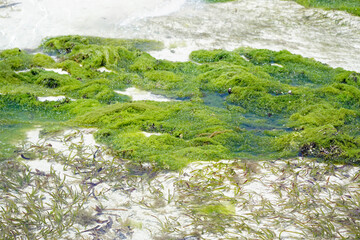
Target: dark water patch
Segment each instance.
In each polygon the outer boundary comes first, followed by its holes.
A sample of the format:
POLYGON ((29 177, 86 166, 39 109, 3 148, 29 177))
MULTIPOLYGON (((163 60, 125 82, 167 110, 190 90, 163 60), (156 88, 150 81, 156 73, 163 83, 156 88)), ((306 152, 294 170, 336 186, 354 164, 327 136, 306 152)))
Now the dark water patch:
POLYGON ((254 130, 262 131, 269 130, 280 130, 288 132, 293 130, 292 129, 286 126, 287 120, 283 116, 279 116, 273 115, 269 113, 267 117, 255 115, 257 114, 255 114, 247 113, 243 115, 245 118, 244 122, 239 126, 241 127, 251 131, 254 130))
POLYGON ((202 100, 203 100, 205 105, 212 107, 222 108, 226 108, 227 105, 226 100, 226 96, 228 96, 228 94, 222 94, 215 92, 205 91, 207 92, 203 92, 203 95, 202 100))

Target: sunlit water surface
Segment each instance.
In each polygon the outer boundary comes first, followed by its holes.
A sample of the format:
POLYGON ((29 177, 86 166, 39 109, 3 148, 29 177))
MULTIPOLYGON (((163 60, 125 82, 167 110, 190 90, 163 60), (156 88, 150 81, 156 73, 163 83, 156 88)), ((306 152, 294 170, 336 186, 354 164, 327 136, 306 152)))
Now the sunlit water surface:
POLYGON ((316 9, 307 9, 291 1, 275 0, 241 0, 227 3, 215 4, 206 4, 198 0, 138 0, 126 1, 106 0, 102 1, 88 0, 65 0, 61 1, 51 0, 26 0, 10 8, 0 8, 0 49, 16 47, 25 48, 33 48, 39 45, 43 37, 69 34, 92 35, 107 37, 156 39, 165 42, 166 49, 160 52, 151 53, 156 57, 174 60, 187 60, 190 51, 201 48, 224 48, 229 50, 242 46, 246 46, 276 50, 286 49, 292 52, 307 57, 311 57, 335 67, 341 67, 351 70, 360 71, 360 18, 338 11, 327 11, 316 9))

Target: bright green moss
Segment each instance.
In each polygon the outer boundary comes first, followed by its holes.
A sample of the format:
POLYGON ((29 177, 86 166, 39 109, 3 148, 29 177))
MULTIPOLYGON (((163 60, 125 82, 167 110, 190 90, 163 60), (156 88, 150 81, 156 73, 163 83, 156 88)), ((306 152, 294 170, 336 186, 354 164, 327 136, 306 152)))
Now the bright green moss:
POLYGON ((148 54, 142 54, 142 55, 138 57, 130 67, 130 70, 134 71, 138 71, 142 72, 150 70, 153 70, 157 63, 156 59, 151 56, 148 54))
POLYGON ((98 79, 100 80, 95 80, 87 82, 87 83, 75 90, 73 94, 71 95, 77 98, 90 99, 95 99, 99 101, 101 103, 105 103, 109 104, 112 103, 126 101, 130 99, 115 93, 114 90, 109 87, 111 83, 109 80, 105 79, 98 79))
POLYGON ((64 112, 68 112, 71 115, 83 115, 95 109, 97 109, 101 107, 103 105, 98 101, 94 99, 78 99, 77 101, 69 102, 69 103, 65 105, 59 106, 59 110, 64 112))
POLYGON ((322 84, 331 83, 336 75, 344 71, 340 69, 334 69, 329 66, 308 58, 304 58, 299 55, 295 55, 285 50, 277 52, 264 49, 241 48, 234 51, 247 57, 251 63, 262 67, 263 71, 265 71, 272 77, 283 83, 295 86, 324 85, 322 84), (270 64, 278 64, 283 67, 273 66, 270 64))
MULTIPOLYGON (((83 116, 79 117, 76 121, 85 124, 98 125, 105 126, 113 131, 99 132, 99 139, 111 143, 123 151, 133 153, 128 156, 138 161, 146 159, 151 159, 161 165, 165 164, 167 156, 184 159, 187 155, 187 161, 218 159, 222 156, 221 152, 230 152, 225 148, 212 143, 212 147, 207 143, 214 142, 211 138, 206 143, 205 139, 200 140, 197 136, 202 133, 208 134, 209 124, 221 124, 221 119, 208 118, 208 113, 202 107, 188 103, 174 103, 141 102, 137 103, 132 103, 112 105, 106 108, 98 109, 83 116), (146 138, 140 131, 155 132, 161 133, 164 135, 146 138), (196 127, 198 131, 190 131, 196 127), (179 111, 184 111, 180 115, 179 111), (120 129, 130 129, 125 131, 120 129)), ((172 164, 166 163, 169 167, 172 164)))
POLYGON ((355 115, 355 112, 347 109, 342 108, 337 110, 329 105, 320 104, 312 105, 294 114, 290 118, 290 126, 298 128, 317 127, 326 125, 330 124, 335 127, 340 126, 345 124, 345 120, 348 116, 355 115))
POLYGON ((47 52, 57 54, 65 54, 70 53, 75 46, 82 45, 107 46, 120 47, 124 47, 131 50, 137 49, 145 51, 146 50, 159 50, 163 48, 163 44, 160 42, 151 40, 131 39, 128 40, 124 39, 114 39, 95 37, 73 36, 63 36, 61 37, 49 38, 44 41, 40 46, 47 52))
POLYGON ((37 79, 33 82, 35 83, 45 87, 53 89, 54 88, 58 88, 62 87, 65 88, 68 86, 72 87, 79 84, 76 80, 71 78, 71 77, 58 74, 53 72, 48 72, 44 71, 34 77, 33 79, 37 79))
POLYGON ((99 45, 106 45, 110 46, 123 47, 132 51, 137 50, 145 51, 160 50, 164 48, 163 43, 158 41, 145 39, 114 39, 110 38, 92 37, 91 36, 86 38, 88 39, 90 44, 99 45))
POLYGON ((246 65, 247 65, 247 63, 245 59, 239 54, 235 52, 233 52, 222 50, 214 50, 210 51, 206 50, 199 50, 197 51, 193 51, 190 55, 190 59, 199 63, 207 63, 223 61, 235 64, 246 65))
POLYGON ((140 48, 155 48, 157 43, 144 40, 122 40, 75 36, 64 36, 45 40, 42 46, 46 52, 51 52, 61 59, 56 63, 44 54, 30 55, 15 49, 3 51, 0 60, 0 90, 7 95, 1 95, 0 106, 2 110, 32 112, 54 119, 70 120, 66 124, 98 128, 96 135, 98 141, 108 145, 121 157, 136 162, 154 162, 158 168, 179 169, 194 161, 204 161, 237 158, 262 159, 293 157, 298 155, 318 157, 331 161, 360 162, 360 117, 359 106, 360 100, 359 73, 335 69, 319 62, 283 51, 276 52, 262 49, 240 48, 233 51, 215 50, 210 51, 202 50, 193 52, 190 57, 194 62, 179 63, 155 59, 140 48), (182 101, 164 102, 142 101, 131 103, 129 98, 113 92, 129 86, 134 86, 160 94, 177 98, 182 101), (48 102, 42 103, 36 100, 38 96, 64 95, 77 101, 48 102), (70 75, 62 75, 41 69, 35 66, 59 68, 67 71, 70 75), (13 70, 31 68, 28 72, 17 73, 13 70), (112 72, 100 72, 99 67, 105 67, 112 72), (158 134, 147 137, 143 132, 158 134))
POLYGON ((37 53, 37 54, 33 56, 32 62, 32 66, 39 67, 46 67, 50 68, 54 66, 55 62, 55 60, 50 57, 50 56, 39 53, 37 53))
POLYGON ((88 67, 97 69, 103 66, 114 66, 115 62, 119 61, 119 56, 116 48, 111 47, 107 46, 97 46, 89 45, 85 46, 79 45, 81 46, 76 46, 68 56, 68 58, 82 64, 85 68, 88 67))
POLYGON ((183 80, 180 76, 168 71, 147 71, 144 75, 144 81, 147 83, 146 86, 149 89, 159 89, 168 90, 173 89, 178 87, 178 83, 180 85, 183 80))
POLYGON ((225 66, 227 67, 219 67, 206 72, 206 73, 199 75, 198 79, 200 83, 204 89, 223 93, 227 92, 228 88, 231 88, 237 86, 246 86, 253 83, 255 81, 257 81, 256 77, 252 74, 245 68, 240 66, 229 66, 231 67, 225 66))
POLYGON ((357 0, 330 0, 332 1, 324 0, 292 0, 306 7, 311 7, 322 8, 328 10, 340 10, 348 12, 354 15, 360 16, 360 2, 357 0))
MULTIPOLYGON (((204 161, 235 157, 234 152, 239 151, 250 150, 242 144, 249 140, 252 134, 235 132, 236 126, 233 122, 229 121, 232 116, 227 110, 213 111, 216 110, 202 105, 187 102, 166 103, 148 102, 138 102, 136 103, 131 103, 111 105, 105 108, 97 108, 86 114, 78 117, 75 121, 88 126, 97 126, 105 129, 98 132, 96 135, 99 140, 110 145, 119 151, 120 156, 131 159, 138 162, 145 161, 152 161, 162 168, 178 169, 193 161, 204 161), (141 131, 150 132, 161 133, 161 136, 151 136, 147 138, 141 131)), ((257 151, 258 144, 251 146, 253 151, 257 151)), ((263 147, 260 151, 265 151, 263 147)), ((264 144, 259 142, 260 145, 264 144)))
POLYGON ((11 69, 16 70, 22 70, 27 68, 30 67, 31 63, 32 56, 17 48, 13 49, 0 51, 0 61, 4 61, 6 65, 8 65, 11 69))
POLYGON ((71 75, 79 80, 81 80, 95 77, 95 72, 90 70, 89 68, 82 67, 80 64, 74 61, 68 60, 64 60, 66 61, 61 62, 58 66, 71 74, 71 75))
POLYGON ((46 52, 57 54, 63 54, 71 52, 72 48, 73 48, 77 45, 85 45, 89 44, 89 39, 85 37, 79 36, 66 36, 62 37, 52 38, 47 39, 43 42, 41 46, 45 51, 46 52))
MULTIPOLYGON (((9 85, 19 85, 21 83, 21 79, 17 78, 16 74, 12 71, 9 69, 1 69, 0 72, 0 86, 9 85)), ((1 66, 1 61, 0 64, 1 66)))

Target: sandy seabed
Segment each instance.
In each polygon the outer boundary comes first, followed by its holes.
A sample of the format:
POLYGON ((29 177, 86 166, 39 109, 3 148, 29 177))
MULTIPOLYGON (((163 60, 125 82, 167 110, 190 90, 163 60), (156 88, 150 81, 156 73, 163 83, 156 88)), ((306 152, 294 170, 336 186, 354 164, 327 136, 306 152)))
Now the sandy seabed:
MULTIPOLYGON (((23 160, 32 174, 45 177, 54 172, 70 188, 81 193, 87 197, 82 208, 93 219, 83 226, 84 221, 79 220, 65 232, 62 238, 107 239, 227 239, 231 238, 252 239, 262 236, 283 239, 321 239, 314 236, 353 237, 351 228, 360 223, 356 215, 360 198, 360 167, 319 163, 314 160, 301 158, 288 160, 251 162, 239 160, 226 160, 215 162, 198 162, 192 163, 179 172, 152 172, 152 164, 143 164, 132 169, 128 161, 112 157, 104 146, 97 144, 93 137, 96 129, 65 130, 49 136, 40 136, 41 128, 37 128, 28 132, 28 137, 25 147, 32 151, 40 146, 47 146, 40 159, 23 160), (108 168, 116 169, 116 176, 122 176, 120 183, 111 178, 108 168), (344 224, 350 217, 355 221, 344 224)), ((31 192, 34 187, 30 185, 22 191, 6 196, 15 199, 25 198, 21 193, 25 194, 31 192)), ((45 191, 42 195, 43 206, 54 201, 53 196, 45 191)), ((158 137, 149 134, 143 137, 158 137)), ((43 212, 49 210, 45 206, 43 212)))

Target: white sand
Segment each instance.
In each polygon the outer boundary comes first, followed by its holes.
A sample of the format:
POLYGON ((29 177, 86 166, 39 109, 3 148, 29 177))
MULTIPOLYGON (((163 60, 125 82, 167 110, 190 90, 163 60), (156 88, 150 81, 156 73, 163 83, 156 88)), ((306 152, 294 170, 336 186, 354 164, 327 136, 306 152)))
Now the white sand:
POLYGON ((59 74, 64 75, 69 75, 69 73, 68 72, 61 69, 54 69, 44 68, 44 70, 48 71, 52 71, 59 74))
POLYGON ((66 97, 64 96, 48 96, 46 97, 37 97, 37 100, 41 102, 50 101, 62 101, 66 99, 66 97))
POLYGON ((153 133, 147 132, 141 132, 147 137, 154 136, 159 136, 163 134, 160 133, 155 133, 151 132, 153 133))
POLYGON ((153 94, 150 92, 138 89, 134 87, 129 87, 131 88, 128 88, 124 91, 115 91, 116 93, 129 96, 131 97, 133 101, 141 101, 145 100, 162 102, 175 101, 175 100, 170 99, 160 95, 153 94))
POLYGON ((102 68, 98 68, 97 71, 101 72, 105 72, 109 73, 114 72, 104 67, 100 67, 102 68))
MULTIPOLYGON (((43 70, 50 71, 63 75, 69 75, 69 73, 68 72, 58 68, 56 69, 50 68, 52 69, 48 68, 43 68, 43 70)), ((31 71, 31 69, 26 69, 24 70, 16 71, 16 73, 27 72, 31 71)))

